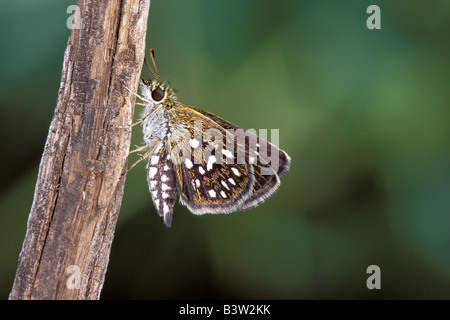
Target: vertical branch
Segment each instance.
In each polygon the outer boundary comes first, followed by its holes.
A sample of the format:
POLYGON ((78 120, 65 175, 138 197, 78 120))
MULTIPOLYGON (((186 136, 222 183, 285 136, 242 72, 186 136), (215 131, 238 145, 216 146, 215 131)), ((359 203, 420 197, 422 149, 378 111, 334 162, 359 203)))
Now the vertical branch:
POLYGON ((9 299, 98 299, 103 285, 116 223, 122 200, 131 133, 131 129, 121 127, 131 124, 135 97, 124 88, 136 89, 144 56, 146 29, 150 0, 126 0, 100 1, 78 0, 81 16, 81 28, 72 30, 65 53, 62 77, 55 113, 50 128, 41 162, 32 206, 14 283, 9 299))

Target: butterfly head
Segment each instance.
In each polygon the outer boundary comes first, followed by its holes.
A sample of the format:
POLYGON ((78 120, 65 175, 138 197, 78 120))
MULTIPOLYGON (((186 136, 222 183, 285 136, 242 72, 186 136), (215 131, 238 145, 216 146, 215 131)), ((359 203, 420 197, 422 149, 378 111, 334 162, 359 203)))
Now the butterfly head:
POLYGON ((145 91, 144 97, 150 100, 155 103, 162 103, 167 97, 169 86, 164 84, 163 84, 157 80, 148 80, 142 79, 141 84, 141 89, 144 93, 145 91))
POLYGON ((173 89, 169 85, 165 83, 161 83, 161 82, 155 79, 149 80, 142 79, 140 83, 141 92, 143 97, 149 102, 156 106, 157 105, 162 104, 168 106, 175 105, 177 100, 174 93, 173 89))

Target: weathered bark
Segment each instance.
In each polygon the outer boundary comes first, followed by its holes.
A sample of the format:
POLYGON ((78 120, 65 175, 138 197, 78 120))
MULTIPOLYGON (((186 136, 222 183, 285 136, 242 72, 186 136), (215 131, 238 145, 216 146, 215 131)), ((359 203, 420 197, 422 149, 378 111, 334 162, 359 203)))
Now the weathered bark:
POLYGON ((131 128, 122 128, 131 125, 135 98, 124 86, 136 91, 145 51, 145 38, 150 0, 130 0, 96 1, 81 0, 77 2, 81 15, 81 28, 72 30, 65 53, 61 84, 54 116, 50 128, 41 162, 25 238, 19 258, 18 267, 10 299, 98 299, 103 285, 116 223, 122 199, 131 133, 131 128))

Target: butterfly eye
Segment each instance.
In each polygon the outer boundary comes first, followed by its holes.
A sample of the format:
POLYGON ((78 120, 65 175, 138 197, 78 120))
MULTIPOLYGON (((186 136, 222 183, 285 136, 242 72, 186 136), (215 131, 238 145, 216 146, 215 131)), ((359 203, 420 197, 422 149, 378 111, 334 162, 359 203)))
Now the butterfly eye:
POLYGON ((158 87, 152 91, 152 96, 153 100, 157 102, 162 100, 164 98, 165 94, 165 90, 160 87, 158 87))

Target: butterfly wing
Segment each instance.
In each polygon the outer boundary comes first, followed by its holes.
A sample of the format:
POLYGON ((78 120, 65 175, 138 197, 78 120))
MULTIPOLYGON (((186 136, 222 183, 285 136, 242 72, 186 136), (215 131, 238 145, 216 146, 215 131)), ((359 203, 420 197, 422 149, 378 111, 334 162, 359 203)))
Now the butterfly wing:
POLYGON ((174 164, 178 190, 181 203, 187 206, 194 214, 215 213, 227 213, 238 211, 240 206, 251 196, 255 181, 252 167, 246 163, 238 164, 226 164, 222 156, 213 152, 208 153, 208 147, 205 142, 213 129, 217 139, 226 135, 226 131, 212 120, 193 110, 183 106, 176 109, 177 113, 175 119, 182 120, 170 124, 177 136, 172 135, 170 143, 171 155, 174 164), (196 121, 201 123, 202 128, 200 133, 195 131, 196 121), (187 150, 187 154, 182 154, 187 150))
MULTIPOLYGON (((288 172, 290 168, 290 164, 291 160, 287 153, 271 143, 255 135, 249 131, 245 131, 245 134, 249 136, 251 140, 256 141, 258 145, 256 145, 257 150, 259 146, 267 146, 267 155, 259 154, 262 158, 267 157, 266 161, 270 161, 273 152, 278 155, 279 160, 278 163, 278 167, 276 170, 277 175, 281 178, 288 172)), ((236 130, 243 129, 240 127, 217 116, 211 113, 195 107, 191 106, 183 106, 192 109, 217 123, 221 127, 227 129, 236 130)), ((254 146, 246 146, 251 149, 254 146)))
POLYGON ((175 172, 180 201, 196 214, 211 213, 227 213, 249 209, 258 205, 274 194, 280 184, 280 178, 289 170, 290 160, 284 151, 251 133, 206 111, 194 107, 182 105, 176 109, 177 114, 174 118, 183 120, 171 124, 175 131, 181 133, 185 138, 170 145, 177 151, 171 153, 172 157, 177 160, 175 166, 175 172), (208 154, 207 150, 211 144, 219 148, 221 143, 221 153, 208 154), (272 154, 276 156, 277 167, 272 167, 270 162, 272 154), (187 158, 179 154, 179 149, 191 151, 187 158), (201 129, 195 130, 195 121, 201 121, 201 129), (226 137, 233 141, 234 148, 230 149, 226 137), (214 139, 207 136, 210 131, 216 132, 214 139), (242 140, 237 136, 243 135, 242 140), (265 149, 264 155, 261 149, 265 149), (175 145, 182 148, 177 149, 175 145))
MULTIPOLYGON (((280 179, 290 170, 290 158, 287 153, 280 149, 276 146, 246 130, 244 131, 245 141, 246 159, 247 163, 251 162, 250 158, 252 154, 257 161, 253 164, 254 172, 255 182, 251 196, 247 199, 245 203, 240 206, 239 210, 246 210, 255 207, 266 200, 276 192, 280 184, 280 179)), ((243 129, 238 126, 223 119, 209 112, 190 106, 188 107, 198 112, 217 123, 221 127, 236 132, 243 129)))
POLYGON ((158 142, 153 153, 150 157, 149 155, 147 176, 148 184, 154 205, 159 215, 163 217, 166 225, 170 226, 172 221, 173 209, 176 200, 177 192, 174 168, 172 160, 165 144, 158 142))

